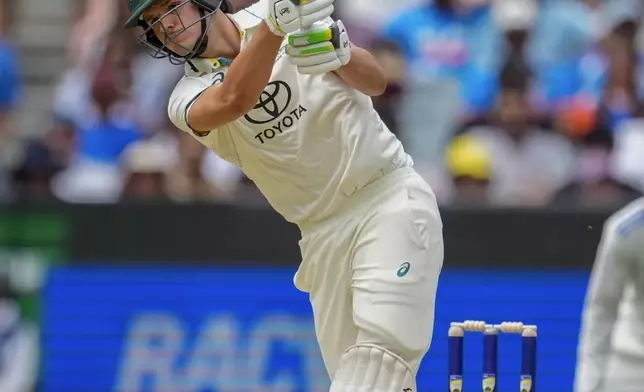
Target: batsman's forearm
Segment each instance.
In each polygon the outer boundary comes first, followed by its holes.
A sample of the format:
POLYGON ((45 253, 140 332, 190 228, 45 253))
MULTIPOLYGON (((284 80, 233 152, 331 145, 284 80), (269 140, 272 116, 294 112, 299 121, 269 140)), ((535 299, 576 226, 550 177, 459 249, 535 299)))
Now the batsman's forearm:
POLYGON ((232 97, 249 110, 255 105, 261 93, 268 83, 271 75, 274 63, 284 38, 273 34, 265 24, 261 23, 250 42, 240 53, 231 64, 227 73, 225 81, 222 85, 218 93, 223 95, 232 97))
POLYGON ((334 72, 349 86, 369 96, 378 96, 384 93, 387 86, 387 78, 384 71, 373 56, 366 50, 352 44, 351 53, 351 61, 347 64, 334 72))

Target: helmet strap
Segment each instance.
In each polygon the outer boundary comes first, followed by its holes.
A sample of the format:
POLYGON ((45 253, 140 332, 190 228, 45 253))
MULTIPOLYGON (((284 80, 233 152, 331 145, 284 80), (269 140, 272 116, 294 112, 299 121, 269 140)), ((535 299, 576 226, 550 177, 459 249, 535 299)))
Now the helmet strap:
MULTIPOLYGON (((208 45, 208 34, 207 29, 208 25, 207 20, 206 16, 205 18, 206 12, 203 7, 198 6, 199 11, 201 18, 200 24, 201 26, 201 37, 194 48, 192 54, 189 55, 189 58, 201 56, 206 50, 208 45)), ((211 15, 212 18, 215 15, 211 15)))
POLYGON ((193 72, 198 73, 199 71, 199 69, 195 66, 191 60, 188 60, 186 61, 187 63, 190 67, 193 72))

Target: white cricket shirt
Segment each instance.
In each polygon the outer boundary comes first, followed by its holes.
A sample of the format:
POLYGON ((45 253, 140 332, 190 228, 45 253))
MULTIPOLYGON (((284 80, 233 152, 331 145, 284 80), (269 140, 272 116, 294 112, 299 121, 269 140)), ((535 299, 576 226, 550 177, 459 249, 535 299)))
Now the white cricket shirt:
MULTIPOLYGON (((254 109, 241 118, 201 137, 194 133, 186 122, 187 114, 192 104, 205 89, 224 80, 228 67, 220 61, 204 59, 192 61, 198 72, 186 63, 185 75, 176 86, 171 96, 168 109, 170 118, 177 127, 191 134, 200 142, 228 161, 237 164, 257 186, 275 210, 291 222, 298 224, 324 219, 333 213, 345 199, 385 171, 414 164, 400 143, 381 120, 372 105, 371 98, 347 86, 335 74, 301 75, 286 57, 283 46, 275 61, 271 78, 254 109)), ((261 19, 265 5, 263 1, 231 16, 242 34, 242 50, 250 40, 261 19)))
POLYGON ((599 392, 610 391, 611 386, 603 384, 609 357, 613 352, 636 358, 644 359, 644 198, 640 198, 616 212, 605 224, 592 273, 585 304, 577 365, 575 392, 599 392))

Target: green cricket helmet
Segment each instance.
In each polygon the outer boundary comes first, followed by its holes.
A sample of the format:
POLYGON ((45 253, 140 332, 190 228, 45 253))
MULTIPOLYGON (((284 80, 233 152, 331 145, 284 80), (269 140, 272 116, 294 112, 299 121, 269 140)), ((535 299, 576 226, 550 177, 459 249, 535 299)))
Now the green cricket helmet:
POLYGON ((128 5, 131 15, 126 22, 125 27, 130 28, 139 27, 143 28, 143 33, 138 37, 138 42, 150 49, 150 55, 155 58, 168 58, 171 63, 179 65, 193 58, 198 57, 206 50, 208 42, 208 27, 213 15, 220 10, 225 13, 232 13, 233 10, 229 0, 183 0, 171 4, 167 12, 149 25, 142 17, 143 13, 155 3, 160 0, 128 0, 128 5), (179 8, 188 4, 194 4, 198 9, 201 17, 195 22, 187 26, 182 24, 182 28, 172 34, 167 34, 167 40, 180 47, 186 52, 183 56, 172 51, 155 35, 154 30, 158 23, 164 30, 162 22, 163 18, 171 13, 176 13, 179 8), (200 37, 192 48, 186 47, 172 40, 198 22, 201 26, 201 33, 200 37))

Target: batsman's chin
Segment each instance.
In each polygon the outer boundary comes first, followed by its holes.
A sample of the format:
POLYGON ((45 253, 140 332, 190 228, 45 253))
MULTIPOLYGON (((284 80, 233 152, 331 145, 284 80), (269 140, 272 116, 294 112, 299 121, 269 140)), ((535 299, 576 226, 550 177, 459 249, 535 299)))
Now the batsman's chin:
POLYGON ((191 48, 195 47, 195 40, 190 38, 189 34, 182 33, 173 38, 167 42, 166 47, 174 53, 179 54, 177 55, 183 56, 187 55, 191 52, 191 48))
POLYGON ((187 46, 174 44, 171 44, 167 45, 167 48, 174 53, 180 56, 186 56, 190 54, 190 51, 187 46))

